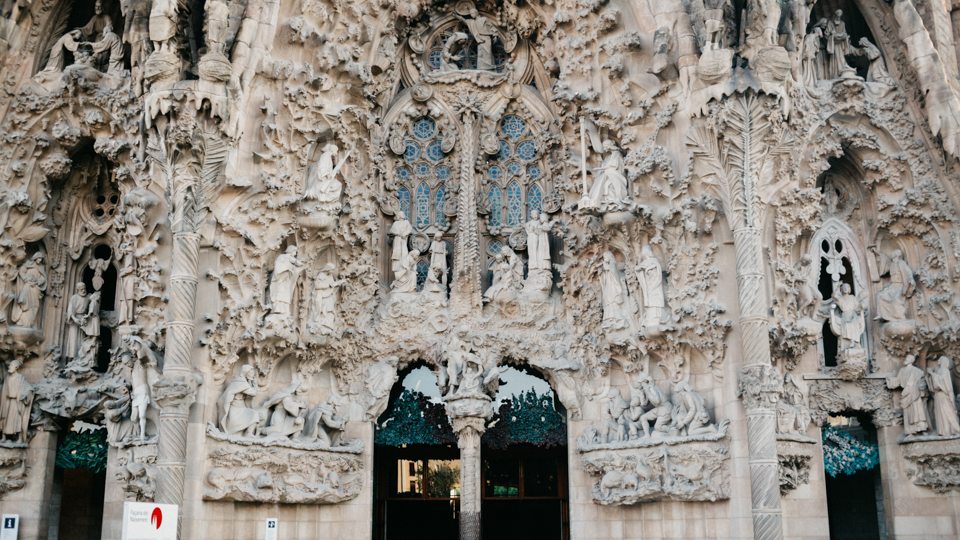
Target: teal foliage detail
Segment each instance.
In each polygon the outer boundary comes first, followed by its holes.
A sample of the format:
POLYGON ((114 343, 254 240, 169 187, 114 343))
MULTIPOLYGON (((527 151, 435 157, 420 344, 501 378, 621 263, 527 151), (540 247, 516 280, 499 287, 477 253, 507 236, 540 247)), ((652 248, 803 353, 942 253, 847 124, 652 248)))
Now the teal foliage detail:
POLYGON ((535 390, 523 391, 519 396, 513 394, 510 400, 504 400, 493 420, 494 425, 484 433, 482 440, 487 447, 494 449, 504 449, 511 445, 524 443, 546 448, 565 445, 567 436, 565 418, 555 409, 553 396, 549 392, 539 396, 535 390))
POLYGON ((57 449, 56 460, 56 465, 62 468, 79 468, 83 467, 94 473, 99 473, 105 470, 107 463, 108 449, 106 428, 82 432, 71 431, 66 434, 57 449))
POLYGON ((858 440, 847 433, 831 427, 823 428, 822 435, 824 459, 824 466, 826 471, 831 477, 835 477, 839 474, 851 475, 861 470, 870 470, 879 464, 879 450, 876 444, 865 443, 858 440))
POLYGON ((387 420, 377 426, 375 437, 375 444, 398 446, 406 444, 453 444, 457 442, 442 404, 433 403, 422 393, 406 389, 397 399, 387 420))

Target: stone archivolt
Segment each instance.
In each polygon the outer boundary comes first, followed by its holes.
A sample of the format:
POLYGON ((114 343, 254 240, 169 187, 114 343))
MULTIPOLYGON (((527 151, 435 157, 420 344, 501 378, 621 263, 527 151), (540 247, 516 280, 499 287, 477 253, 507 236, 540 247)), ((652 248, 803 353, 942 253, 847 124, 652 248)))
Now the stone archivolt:
POLYGON ((955 307, 960 259, 957 158, 960 110, 938 47, 911 2, 870 5, 862 26, 840 11, 816 23, 806 2, 658 3, 647 14, 624 2, 389 2, 205 3, 203 23, 178 2, 98 2, 73 29, 69 6, 48 1, 16 6, 0 24, 5 63, 0 68, 0 346, 4 368, 0 496, 31 482, 22 446, 67 419, 105 423, 115 457, 112 473, 129 499, 184 503, 183 470, 204 470, 204 500, 334 504, 356 499, 371 477, 360 457, 373 452, 364 427, 384 410, 399 371, 421 360, 437 373, 465 460, 479 460, 479 444, 502 367, 524 365, 545 377, 572 419, 589 425, 579 446, 597 504, 628 504, 661 499, 713 501, 733 497, 727 475, 729 446, 749 444, 753 527, 758 538, 779 538, 781 496, 806 481, 811 460, 808 416, 820 427, 831 413, 867 412, 881 429, 905 425, 904 458, 918 464, 914 482, 941 491, 957 484, 936 471, 952 468, 958 424, 952 379, 960 329, 955 307), (716 418, 734 418, 735 396, 742 400, 749 426, 744 435, 716 418), (188 430, 194 400, 201 400, 206 437, 188 430), (920 419, 916 396, 934 401, 934 418, 920 419), (616 378, 644 373, 650 393, 616 378), (900 366, 911 354, 923 367, 921 376, 900 366), (198 447, 204 463, 186 467, 198 447))

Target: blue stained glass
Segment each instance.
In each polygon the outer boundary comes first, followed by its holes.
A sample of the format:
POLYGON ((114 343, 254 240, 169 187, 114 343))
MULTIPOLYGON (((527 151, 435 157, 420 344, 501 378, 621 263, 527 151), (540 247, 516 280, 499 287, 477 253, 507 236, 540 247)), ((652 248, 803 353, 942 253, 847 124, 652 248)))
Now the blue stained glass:
POLYGON ((428 62, 430 66, 434 69, 439 69, 441 66, 442 49, 432 49, 429 54, 428 58, 428 62))
POLYGON ((501 190, 496 186, 491 186, 489 193, 489 199, 491 207, 489 218, 489 224, 492 226, 500 226, 501 222, 501 211, 502 197, 501 190))
POLYGON ((523 173, 523 167, 519 163, 515 162, 510 162, 507 166, 507 171, 510 176, 517 176, 523 173))
POLYGON ((510 115, 503 118, 501 125, 502 127, 502 131, 509 139, 514 140, 519 139, 526 131, 526 126, 524 120, 519 117, 514 115, 510 115))
POLYGON ((417 262, 416 269, 416 276, 417 290, 420 291, 422 290, 427 278, 429 267, 425 260, 422 259, 417 262))
POLYGON ((436 130, 435 122, 431 118, 425 117, 421 117, 414 122, 412 130, 415 137, 422 140, 430 139, 434 134, 436 130))
POLYGON ((406 187, 401 187, 398 193, 398 197, 400 209, 408 219, 410 216, 410 193, 406 187))
POLYGON ((520 143, 517 147, 517 155, 522 159, 527 162, 531 161, 536 158, 537 152, 533 141, 528 140, 520 143))
POLYGON ((533 184, 530 188, 528 192, 527 205, 528 203, 528 216, 532 216, 535 212, 539 213, 542 212, 542 192, 538 185, 533 184))
POLYGON ((529 179, 534 180, 540 179, 542 172, 541 168, 537 165, 531 165, 527 170, 527 174, 529 179))
POLYGON ((420 229, 424 228, 430 225, 430 217, 429 213, 430 201, 430 192, 428 187, 425 183, 421 183, 416 190, 416 227, 420 229))
POLYGON ((446 191, 445 186, 441 185, 437 190, 436 199, 436 224, 441 227, 446 225, 446 217, 444 213, 444 207, 446 191))
POLYGON ((498 159, 502 161, 508 159, 511 154, 511 150, 509 144, 504 141, 500 141, 500 150, 498 154, 498 159))
POLYGON ((488 248, 488 252, 494 255, 499 254, 502 249, 502 244, 499 240, 494 240, 489 243, 488 248))
POLYGON ((398 180, 402 182, 406 182, 410 180, 412 174, 410 169, 406 167, 401 167, 396 170, 396 175, 398 180))
POLYGON ((445 166, 438 166, 435 170, 436 175, 437 179, 442 180, 440 181, 445 181, 449 180, 451 172, 449 167, 445 166))
POLYGON ((429 159, 435 162, 438 162, 442 160, 444 156, 441 147, 441 141, 432 141, 427 147, 426 153, 428 158, 429 159))
POLYGON ((429 164, 422 162, 416 164, 415 168, 414 168, 416 176, 422 178, 428 176, 430 171, 429 164))
POLYGON ((519 184, 515 180, 507 187, 507 226, 515 226, 520 224, 522 217, 522 192, 519 184))
POLYGON ((413 163, 419 157, 420 151, 420 146, 416 143, 411 141, 407 141, 404 155, 404 159, 409 163, 413 163))
POLYGON ((499 166, 491 166, 488 170, 488 175, 492 180, 497 180, 501 177, 502 171, 499 166))

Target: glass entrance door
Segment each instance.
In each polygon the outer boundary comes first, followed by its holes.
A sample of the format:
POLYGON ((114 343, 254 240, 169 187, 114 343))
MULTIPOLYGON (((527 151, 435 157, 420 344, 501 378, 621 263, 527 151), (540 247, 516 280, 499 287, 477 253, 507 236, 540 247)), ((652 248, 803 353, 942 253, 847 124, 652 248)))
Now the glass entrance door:
POLYGON ((382 447, 378 460, 378 489, 376 538, 394 540, 446 540, 459 537, 458 527, 460 488, 460 470, 459 449, 454 445, 408 445, 400 448, 382 447))
POLYGON ((483 497, 481 510, 482 536, 485 540, 524 540, 535 538, 566 540, 569 536, 568 532, 567 459, 565 446, 548 449, 538 448, 532 445, 516 445, 504 450, 483 449, 483 466, 482 473, 483 497))

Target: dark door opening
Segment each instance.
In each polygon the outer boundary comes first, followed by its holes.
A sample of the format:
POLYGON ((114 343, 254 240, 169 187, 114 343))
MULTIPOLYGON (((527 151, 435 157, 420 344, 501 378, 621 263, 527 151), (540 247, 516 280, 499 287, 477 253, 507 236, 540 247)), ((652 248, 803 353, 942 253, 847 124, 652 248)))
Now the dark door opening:
POLYGON ((459 450, 456 445, 407 445, 401 448, 377 445, 377 501, 375 538, 394 540, 446 540, 459 538, 459 525, 460 469, 459 450))
POLYGON ((483 540, 526 540, 534 538, 565 540, 569 539, 567 481, 567 455, 565 446, 544 449, 531 445, 524 444, 511 446, 504 450, 483 449, 481 527, 483 540))
POLYGON ((106 476, 106 458, 107 446, 104 429, 81 433, 65 430, 60 432, 51 500, 51 513, 47 540, 97 540, 101 539, 106 476))
POLYGON ((830 417, 824 443, 826 472, 825 477, 830 535, 831 540, 886 540, 883 506, 883 498, 880 480, 880 468, 875 458, 877 445, 876 430, 868 420, 854 417, 830 417), (856 454, 851 461, 844 461, 845 465, 831 465, 830 447, 835 447, 831 439, 835 436, 852 440, 856 454))

